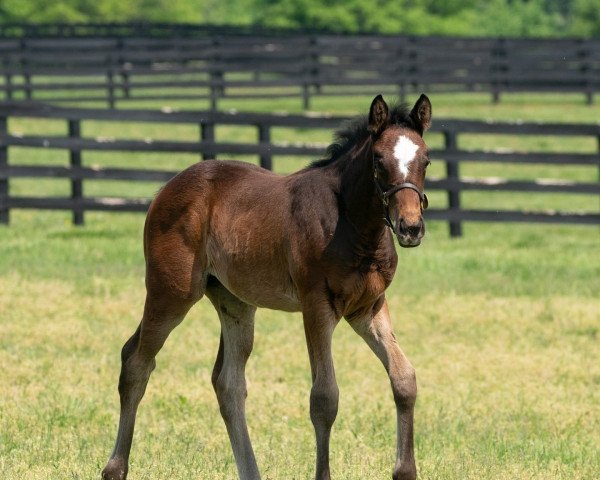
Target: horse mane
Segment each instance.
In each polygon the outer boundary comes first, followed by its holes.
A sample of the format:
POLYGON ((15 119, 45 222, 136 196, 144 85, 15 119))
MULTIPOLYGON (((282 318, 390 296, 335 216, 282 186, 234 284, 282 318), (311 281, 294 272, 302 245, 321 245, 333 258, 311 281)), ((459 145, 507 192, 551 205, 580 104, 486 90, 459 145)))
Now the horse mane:
MULTIPOLYGON (((310 164, 310 168, 316 168, 328 166, 349 152, 355 146, 363 142, 369 136, 368 125, 368 116, 362 115, 347 122, 339 129, 334 133, 334 142, 327 147, 325 157, 310 164)), ((390 112, 390 124, 409 127, 409 128, 416 129, 413 121, 410 116, 410 108, 405 104, 396 104, 391 107, 390 112)))

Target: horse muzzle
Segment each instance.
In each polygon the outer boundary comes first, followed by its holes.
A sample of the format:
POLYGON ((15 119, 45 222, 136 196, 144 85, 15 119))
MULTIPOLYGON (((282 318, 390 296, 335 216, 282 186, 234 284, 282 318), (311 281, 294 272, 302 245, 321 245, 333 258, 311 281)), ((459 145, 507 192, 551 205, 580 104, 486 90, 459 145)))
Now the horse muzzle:
POLYGON ((396 223, 393 230, 397 237, 400 245, 405 248, 410 248, 419 246, 425 233, 425 225, 422 217, 419 217, 417 221, 411 221, 409 222, 402 218, 399 219, 396 223))

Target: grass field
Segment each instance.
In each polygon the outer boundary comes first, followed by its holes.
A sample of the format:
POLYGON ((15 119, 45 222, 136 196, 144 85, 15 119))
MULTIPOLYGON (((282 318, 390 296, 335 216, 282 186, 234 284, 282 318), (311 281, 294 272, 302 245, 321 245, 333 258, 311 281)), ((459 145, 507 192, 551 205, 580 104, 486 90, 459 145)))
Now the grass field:
MULTIPOLYGON (((419 394, 415 416, 416 454, 421 479, 597 479, 600 468, 600 230, 596 227, 466 224, 464 238, 448 239, 446 224, 429 221, 427 238, 419 249, 401 250, 399 269, 388 295, 398 339, 417 370, 419 394)), ((144 296, 141 239, 143 215, 87 213, 85 228, 71 227, 68 213, 11 211, 11 227, 0 227, 0 475, 4 479, 97 479, 113 445, 118 413, 117 383, 120 348, 139 322, 144 296)), ((235 466, 210 382, 210 373, 218 345, 219 323, 209 303, 202 300, 175 331, 163 349, 140 410, 131 461, 130 479, 236 479, 235 466)), ((300 315, 262 310, 258 311, 255 349, 248 365, 248 421, 259 464, 265 479, 310 479, 314 468, 314 438, 308 412, 310 374, 300 315)), ((332 475, 340 479, 378 479, 391 477, 395 436, 394 405, 385 372, 361 339, 343 322, 335 333, 334 350, 340 394, 340 409, 332 437, 332 475)), ((600 106, 587 107, 579 97, 508 97, 499 105, 490 105, 488 96, 432 96, 435 115, 483 118, 598 122, 600 106)), ((347 113, 364 109, 365 98, 346 102, 320 100, 319 109, 347 113)), ((21 181, 15 185, 16 192, 63 191, 63 183, 21 181)), ((567 172, 574 179, 597 178, 597 171, 592 168, 567 172)), ((165 167, 181 168, 190 158, 172 158, 165 167)), ((183 139, 192 132, 176 130, 157 134, 183 139)), ((597 211, 597 199, 575 199, 581 205, 597 211)), ((32 127, 48 131, 65 127, 43 122, 32 127)), ((150 194, 158 186, 146 184, 132 194, 150 194)), ((529 171, 527 175, 555 176, 551 169, 529 171)), ((65 161, 40 151, 38 161, 65 161)), ((85 161, 121 163, 119 158, 91 158, 85 161)), ((551 201, 562 207, 572 199, 552 196, 551 201)), ((505 204, 518 206, 524 198, 503 198, 505 204)), ((257 102, 246 108, 268 110, 272 105, 257 102)), ((594 145, 582 145, 583 151, 593 151, 594 145)), ((11 129, 25 129, 26 124, 14 124, 11 129)), ((287 109, 285 101, 272 110, 287 109)), ((83 127, 96 134, 94 124, 83 127)), ((141 137, 149 132, 132 131, 141 137)))

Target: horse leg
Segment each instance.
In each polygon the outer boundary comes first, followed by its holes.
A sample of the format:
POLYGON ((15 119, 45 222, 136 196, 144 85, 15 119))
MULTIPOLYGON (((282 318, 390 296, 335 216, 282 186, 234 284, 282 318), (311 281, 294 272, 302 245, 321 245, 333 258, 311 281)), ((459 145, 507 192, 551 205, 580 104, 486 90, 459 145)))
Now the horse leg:
POLYGON ((248 431, 245 414, 245 402, 247 395, 245 375, 245 366, 253 347, 254 331, 254 315, 257 308, 241 301, 213 278, 208 283, 206 294, 217 310, 221 324, 221 333, 219 349, 212 375, 212 383, 217 396, 221 414, 225 423, 236 463, 240 480, 259 480, 260 476, 248 431))
POLYGON ((414 458, 413 439, 413 417, 417 391, 415 370, 398 345, 392 327, 388 309, 386 301, 382 305, 378 312, 365 318, 353 319, 349 322, 353 328, 366 342, 383 364, 389 375, 397 413, 397 449, 396 462, 393 473, 393 480, 416 480, 416 467, 414 458))
POLYGON ((119 389, 121 410, 116 443, 110 459, 102 472, 102 478, 108 480, 123 480, 127 477, 129 455, 131 447, 137 409, 144 394, 151 373, 155 367, 155 357, 170 333, 183 319, 194 302, 164 295, 160 297, 148 295, 146 301, 142 320, 135 333, 125 344, 121 352, 122 366, 119 381, 119 389))
POLYGON ((338 407, 339 391, 336 380, 331 349, 333 331, 338 322, 330 311, 325 315, 304 311, 304 324, 313 383, 310 395, 310 415, 315 431, 317 452, 315 480, 330 480, 329 455, 330 432, 337 415, 338 407))

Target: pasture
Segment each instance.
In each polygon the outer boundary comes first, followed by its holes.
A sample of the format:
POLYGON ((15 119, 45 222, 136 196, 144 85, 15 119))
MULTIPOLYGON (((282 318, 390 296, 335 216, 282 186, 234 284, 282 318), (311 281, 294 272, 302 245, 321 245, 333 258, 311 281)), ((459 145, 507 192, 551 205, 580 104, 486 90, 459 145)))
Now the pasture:
MULTIPOLYGON (((398 340, 416 369, 419 391, 415 415, 415 447, 420 479, 595 479, 600 469, 600 230, 596 227, 466 223, 464 237, 450 240, 445 223, 427 222, 428 232, 420 248, 399 250, 399 269, 387 294, 398 340)), ((86 227, 71 227, 69 214, 62 212, 11 211, 11 227, 0 227, 0 474, 5 479, 97 479, 112 449, 118 414, 117 384, 120 348, 139 323, 144 297, 142 239, 143 215, 86 213, 86 227)), ((237 471, 209 378, 218 347, 219 323, 210 303, 203 299, 173 333, 157 359, 157 366, 140 407, 130 466, 130 479, 178 478, 235 479, 237 471)), ((314 469, 314 438, 308 412, 310 374, 301 319, 298 314, 258 310, 255 347, 247 368, 248 388, 247 417, 259 465, 264 479, 310 479, 314 469)), ((331 455, 333 478, 356 479, 390 478, 394 455, 395 411, 387 377, 378 360, 349 326, 341 322, 334 336, 334 351, 340 394, 340 410, 332 432, 331 455)), ((600 106, 586 106, 580 95, 507 95, 499 105, 490 105, 488 95, 431 95, 435 116, 516 120, 598 122, 600 106)), ((365 112, 371 98, 315 100, 314 109, 339 113, 365 112)), ((297 100, 257 101, 226 105, 246 110, 300 110, 297 100)), ((20 191, 68 192, 66 182, 21 180, 13 187, 20 191)), ((572 167, 567 176, 592 181, 599 173, 592 167, 572 167)), ((504 193, 501 201, 508 206, 528 205, 528 195, 504 193)), ((532 177, 554 177, 553 167, 535 166, 526 171, 532 177)), ((597 199, 583 196, 574 200, 576 206, 598 211, 597 199)), ((180 168, 197 159, 183 156, 170 159, 165 168, 180 168)), ((162 138, 183 138, 196 132, 161 130, 162 138)), ((131 194, 153 193, 159 186, 150 184, 133 188, 131 194)), ((283 159, 276 167, 281 173, 301 167, 283 159)), ((45 131, 65 127, 42 121, 32 126, 45 131)), ((489 175, 490 166, 472 165, 473 174, 489 175)), ((479 193, 464 201, 484 203, 488 194, 479 193)), ((302 132, 281 132, 288 139, 306 139, 302 132)), ((565 198, 551 195, 550 204, 564 207, 565 198)), ((116 181, 110 188, 121 192, 131 187, 116 181)), ((566 147, 558 143, 537 146, 548 150, 566 147)), ((583 151, 594 151, 597 145, 576 145, 583 151)), ((430 204, 446 201, 441 195, 430 197, 430 204)), ((245 135, 230 128, 219 135, 245 135)), ((149 132, 137 131, 131 133, 142 138, 149 132)), ((28 125, 10 125, 16 132, 28 125)), ((105 161, 118 165, 122 160, 114 158, 105 161)))

